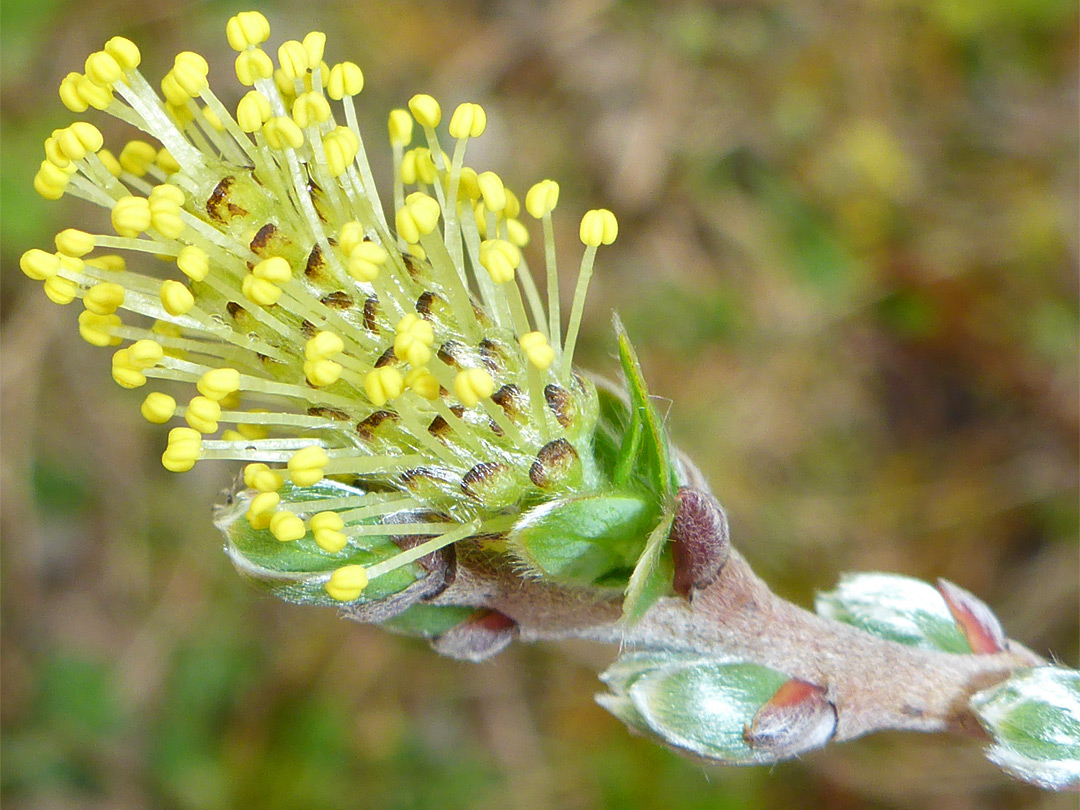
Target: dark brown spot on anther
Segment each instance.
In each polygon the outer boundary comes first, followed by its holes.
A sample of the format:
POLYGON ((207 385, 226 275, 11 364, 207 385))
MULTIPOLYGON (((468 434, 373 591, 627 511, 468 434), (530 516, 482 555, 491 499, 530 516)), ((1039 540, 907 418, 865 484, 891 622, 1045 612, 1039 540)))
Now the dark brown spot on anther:
POLYGON ((451 431, 451 427, 447 421, 441 415, 437 415, 429 425, 428 432, 439 437, 446 437, 451 431))
POLYGON ((402 253, 403 262, 408 273, 413 280, 418 280, 422 274, 422 270, 421 261, 414 256, 408 253, 402 253))
POLYGON ((301 325, 301 331, 304 336, 309 339, 314 337, 318 333, 318 329, 314 324, 307 320, 304 320, 301 325))
POLYGON ((251 325, 252 317, 246 309, 237 303, 231 301, 226 303, 226 310, 232 318, 237 328, 246 328, 251 325))
POLYGON ((504 432, 502 428, 493 419, 489 418, 488 421, 489 427, 496 437, 500 437, 504 436, 504 432))
POLYGON ((247 215, 247 211, 241 207, 229 201, 230 191, 237 179, 233 176, 227 176, 219 182, 208 199, 206 205, 207 214, 214 220, 220 223, 224 223, 233 218, 247 215))
POLYGON ((454 415, 460 419, 464 416, 466 409, 461 405, 452 405, 448 408, 454 415))
POLYGON ((383 410, 375 411, 357 424, 357 431, 364 440, 370 440, 375 437, 377 431, 384 423, 391 424, 395 423, 398 419, 398 415, 394 412, 383 410))
POLYGON ((329 221, 324 209, 326 205, 326 198, 322 191, 321 187, 312 180, 309 180, 307 188, 317 215, 324 224, 329 221))
POLYGON ((437 354, 438 358, 446 364, 455 367, 461 367, 457 358, 461 355, 463 347, 458 341, 448 340, 439 347, 437 354))
POLYGON ((381 368, 392 364, 397 360, 392 346, 385 350, 374 363, 374 368, 381 368))
POLYGON ((377 296, 371 296, 366 299, 364 306, 363 318, 365 327, 370 331, 376 333, 380 331, 377 321, 379 302, 377 296))
POLYGON ((689 597, 692 590, 707 587, 718 575, 727 561, 730 551, 727 519, 718 502, 709 494, 700 490, 684 487, 677 492, 675 513, 670 534, 674 566, 673 589, 680 596, 689 597))
POLYGON ((326 262, 319 245, 315 244, 309 254, 306 261, 304 273, 309 278, 316 279, 323 276, 326 266, 326 262))
POLYGON ((546 403, 562 427, 568 427, 573 421, 575 410, 571 396, 565 389, 554 384, 550 384, 545 387, 544 392, 546 403))
POLYGON ((336 291, 324 296, 321 300, 322 304, 333 309, 340 310, 348 310, 354 307, 354 301, 348 294, 343 291, 336 291))
POLYGON ((479 462, 462 477, 462 490, 471 497, 480 500, 484 499, 484 489, 506 470, 506 466, 498 462, 479 462))
POLYGON ((349 414, 341 410, 337 409, 319 406, 312 406, 307 409, 307 415, 339 421, 348 421, 350 418, 349 414))
POLYGON ((505 360, 505 355, 500 346, 496 343, 488 338, 484 338, 479 342, 478 347, 481 358, 488 370, 493 374, 498 374, 502 371, 505 360))
POLYGON ((538 487, 544 489, 566 481, 567 477, 576 471, 580 474, 580 462, 578 454, 574 447, 565 439, 560 438, 544 445, 538 453, 537 458, 531 466, 529 476, 531 481, 538 487))
POLYGON ((508 416, 512 418, 521 412, 523 405, 523 398, 522 393, 516 385, 512 384, 505 384, 491 395, 491 400, 501 407, 508 416))
POLYGON ((238 303, 230 301, 226 305, 226 309, 229 315, 234 318, 236 318, 245 310, 238 303))
POLYGON ((252 239, 249 246, 252 251, 256 254, 263 257, 268 257, 272 255, 271 244, 278 232, 278 228, 276 224, 271 222, 266 224, 260 228, 252 239))

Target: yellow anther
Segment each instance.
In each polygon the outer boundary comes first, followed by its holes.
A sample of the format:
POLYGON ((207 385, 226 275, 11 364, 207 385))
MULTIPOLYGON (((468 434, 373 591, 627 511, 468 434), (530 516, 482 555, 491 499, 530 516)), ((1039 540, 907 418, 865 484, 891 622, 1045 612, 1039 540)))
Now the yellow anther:
POLYGON ((485 130, 487 121, 486 112, 479 104, 471 103, 462 103, 456 108, 451 118, 448 129, 451 136, 456 139, 479 137, 485 130))
POLYGON ((235 50, 241 51, 248 47, 260 44, 268 39, 270 34, 270 26, 265 16, 258 11, 246 11, 238 14, 230 19, 226 26, 226 34, 229 45, 235 50))
POLYGON ((62 130, 57 130, 53 135, 46 139, 44 146, 45 155, 48 162, 59 168, 67 170, 70 165, 68 158, 61 152, 57 137, 62 130))
POLYGON ((139 48, 130 40, 120 36, 114 36, 105 43, 104 51, 115 60, 123 71, 133 70, 141 63, 141 54, 139 48))
POLYGON ((439 104, 432 96, 425 94, 417 94, 412 97, 408 103, 409 108, 418 123, 425 128, 436 128, 441 120, 441 108, 439 104))
POLYGON ((167 280, 162 283, 160 290, 160 296, 163 307, 170 315, 177 316, 185 315, 193 309, 195 304, 194 294, 182 283, 172 280, 167 280))
POLYGON ((352 62, 344 62, 331 67, 327 88, 327 93, 331 99, 340 100, 346 96, 355 96, 362 91, 364 84, 364 76, 359 66, 352 62))
POLYGON ((146 383, 146 376, 130 362, 128 349, 121 349, 114 353, 112 360, 112 375, 115 382, 122 387, 130 389, 142 386, 146 383))
POLYGON ((176 402, 173 397, 161 392, 151 392, 144 400, 140 409, 142 416, 149 422, 156 424, 165 424, 174 416, 176 409, 176 402))
POLYGON ((507 196, 505 187, 500 177, 495 172, 488 171, 478 174, 478 183, 486 209, 498 214, 503 211, 507 204, 507 196))
POLYGON ((118 177, 122 174, 123 169, 117 158, 113 154, 110 150, 102 148, 98 153, 98 157, 109 173, 114 177, 118 177))
POLYGON ((290 118, 283 116, 272 118, 264 125, 263 132, 268 144, 275 149, 283 149, 288 148, 297 149, 304 144, 303 132, 297 124, 290 118))
POLYGON ((114 314, 101 316, 86 310, 79 314, 78 323, 80 336, 89 344, 99 347, 122 344, 122 339, 111 334, 111 330, 118 328, 122 325, 120 317, 114 314))
POLYGON ((202 448, 202 436, 193 428, 177 427, 171 430, 168 437, 168 445, 162 456, 163 467, 172 472, 184 472, 190 470, 198 459, 202 448))
POLYGON ((417 147, 406 152, 403 157, 401 167, 401 173, 402 181, 406 184, 424 183, 429 185, 434 183, 438 177, 437 170, 429 149, 424 147, 417 147))
POLYGON ((158 153, 156 163, 161 170, 167 174, 172 174, 180 171, 180 165, 171 154, 168 150, 163 148, 158 153))
POLYGON ((343 369, 339 363, 326 359, 306 360, 302 367, 306 378, 313 387, 319 388, 331 385, 340 379, 343 369))
POLYGON ((345 255, 349 255, 358 246, 364 242, 366 234, 364 227, 360 222, 354 220, 345 223, 341 228, 338 234, 338 245, 345 255))
POLYGON ((253 463, 246 466, 243 473, 245 485, 260 492, 267 493, 278 491, 284 482, 284 477, 278 472, 273 470, 263 463, 253 463))
POLYGON ((237 107, 237 121, 242 131, 249 133, 258 131, 272 117, 272 108, 268 99, 260 92, 256 90, 250 90, 242 97, 237 107))
POLYGON ((610 245, 615 241, 618 231, 617 221, 613 213, 606 209, 597 209, 586 212, 581 221, 580 230, 580 239, 586 246, 595 247, 602 245, 610 245))
MULTIPOLYGON (((186 224, 182 216, 181 206, 177 203, 172 195, 160 195, 156 197, 152 195, 149 201, 151 216, 151 223, 154 229, 164 237, 168 239, 176 239, 183 234, 186 228, 186 224)), ((173 185, 158 188, 175 188, 173 185)))
POLYGON ((33 248, 21 254, 20 267, 26 276, 34 280, 43 281, 56 275, 60 267, 60 258, 56 255, 37 248, 33 248))
POLYGON ((304 128, 321 124, 330 119, 332 112, 327 99, 319 92, 311 91, 299 95, 294 102, 292 108, 292 118, 299 127, 304 128))
POLYGON ((214 433, 218 430, 218 421, 221 416, 221 408, 218 402, 203 396, 196 396, 191 399, 185 410, 185 421, 193 428, 201 433, 207 434, 214 433))
POLYGON ((66 228, 55 235, 56 250, 72 258, 80 258, 94 250, 94 234, 72 228, 66 228))
POLYGON ((377 407, 381 407, 388 401, 401 395, 404 390, 404 378, 398 370, 390 366, 383 366, 368 373, 364 379, 365 392, 369 400, 377 407))
POLYGON ((532 331, 520 337, 519 344, 530 363, 541 370, 546 370, 554 361, 555 353, 544 334, 538 331, 532 331))
POLYGON ((220 368, 206 372, 201 376, 196 385, 197 389, 202 395, 219 402, 240 389, 240 376, 237 370, 230 368, 220 368))
POLYGON ((296 91, 294 82, 279 68, 274 71, 273 76, 274 82, 282 98, 287 104, 289 100, 295 97, 296 91))
POLYGON ((114 57, 105 51, 99 51, 89 55, 85 61, 84 70, 88 79, 96 85, 103 87, 110 87, 123 77, 123 70, 114 57))
POLYGON ((437 378, 425 367, 412 368, 405 378, 405 386, 426 400, 434 400, 439 397, 441 388, 437 378))
POLYGON ((475 407, 481 399, 490 397, 495 392, 495 383, 489 372, 481 368, 471 368, 459 372, 455 377, 453 386, 455 393, 462 404, 469 408, 475 407))
POLYGON ((323 145, 328 169, 332 177, 338 177, 345 173, 356 157, 359 151, 359 140, 354 132, 348 127, 338 127, 325 135, 323 145))
POLYGON ((131 196, 120 197, 114 205, 111 212, 111 221, 116 232, 122 236, 129 237, 137 237, 151 226, 151 215, 149 202, 146 198, 131 196))
POLYGON ((459 199, 465 200, 474 201, 480 198, 481 194, 478 181, 478 175, 476 171, 470 167, 462 167, 459 179, 459 199))
POLYGON ((525 207, 529 214, 537 219, 541 219, 555 208, 558 202, 559 192, 559 184, 552 180, 545 179, 532 186, 526 194, 525 207))
POLYGON ((205 106, 200 110, 204 118, 216 132, 223 132, 225 128, 223 123, 215 111, 208 106, 205 106))
POLYGON ((395 329, 396 335, 393 345, 395 356, 416 368, 423 366, 431 359, 432 353, 430 348, 434 341, 434 331, 431 323, 423 319, 414 312, 406 315, 400 320, 395 329))
POLYGON ((350 251, 347 269, 350 276, 359 281, 370 282, 377 278, 382 266, 388 257, 387 251, 375 242, 361 242, 350 251))
POLYGON ((278 50, 278 61, 285 78, 291 81, 302 78, 311 65, 307 50, 301 42, 294 40, 290 40, 283 43, 278 50))
POLYGON ((193 98, 197 97, 209 87, 207 78, 209 67, 207 61, 198 53, 187 51, 178 54, 175 58, 172 74, 176 82, 187 95, 193 98))
POLYGON ((408 111, 401 109, 395 109, 390 112, 388 122, 389 137, 392 144, 406 145, 411 142, 413 130, 413 120, 408 111))
POLYGON ((86 259, 84 263, 111 272, 120 272, 126 270, 126 261, 123 256, 115 254, 107 254, 86 259))
POLYGON ((520 248, 525 246, 529 243, 530 237, 529 232, 525 225, 518 219, 507 219, 505 223, 508 241, 520 248))
POLYGON ((252 499, 246 512, 245 516, 254 529, 259 530, 268 528, 270 519, 280 503, 280 495, 273 491, 266 491, 259 494, 252 499))
MULTIPOLYGON (((151 330, 155 334, 161 335, 167 337, 171 337, 178 338, 183 336, 183 329, 178 325, 167 321, 155 320, 152 325, 151 330)), ((173 352, 167 352, 167 354, 173 354, 173 352)))
POLYGON ((396 222, 398 234, 407 242, 412 243, 418 242, 421 235, 425 235, 434 231, 437 226, 441 210, 437 201, 433 198, 421 192, 414 192, 407 197, 405 206, 397 212, 396 222))
POLYGON ((62 102, 66 108, 75 113, 83 113, 88 107, 88 102, 84 99, 79 91, 78 86, 79 80, 84 76, 75 72, 70 72, 64 77, 59 86, 59 95, 62 102))
POLYGON ((298 486, 304 487, 313 485, 322 479, 324 474, 323 470, 329 463, 329 458, 322 447, 312 445, 299 450, 289 459, 287 466, 292 482, 298 486))
POLYGON ((242 294, 250 301, 262 307, 269 307, 275 305, 282 293, 282 289, 272 282, 248 274, 242 279, 241 288, 242 294))
MULTIPOLYGON (((261 440, 269 437, 270 431, 267 425, 256 423, 239 423, 237 426, 237 431, 242 439, 251 440, 261 440)), ((239 407, 239 396, 234 393, 222 401, 223 408, 232 409, 239 407)), ((247 412, 251 414, 266 413, 268 411, 261 409, 252 409, 247 412)))
POLYGON ((169 71, 162 79, 160 83, 160 89, 175 117, 179 119, 181 115, 187 118, 180 123, 185 124, 192 119, 190 113, 185 107, 191 97, 180 84, 173 72, 169 71))
POLYGON ((302 43, 307 53, 308 64, 312 66, 318 65, 322 62, 325 49, 326 37, 326 33, 319 31, 311 31, 303 38, 302 43))
POLYGON ((151 339, 140 339, 127 348, 129 362, 132 367, 140 371, 153 367, 164 358, 164 350, 160 343, 151 339))
POLYGON ((112 103, 114 96, 111 87, 102 87, 95 84, 88 78, 80 75, 76 83, 77 91, 84 103, 98 110, 104 110, 112 103))
POLYGON ((521 208, 520 202, 515 194, 508 188, 505 191, 507 197, 507 201, 506 205, 501 213, 504 218, 509 219, 516 218, 520 214, 521 208))
POLYGON ((255 277, 278 284, 284 284, 292 279, 292 270, 288 261, 281 257, 273 257, 258 262, 251 271, 255 277))
POLYGON ((353 601, 359 598, 368 584, 368 578, 365 568, 361 565, 348 565, 337 569, 332 574, 328 582, 324 586, 328 594, 335 600, 345 602, 353 601))
POLYGON ((347 538, 343 532, 344 522, 336 512, 319 512, 311 518, 310 525, 316 543, 324 550, 330 553, 336 553, 342 550, 347 544, 347 538))
POLYGON ((209 273, 209 259, 205 251, 194 245, 188 245, 181 249, 176 260, 177 266, 187 277, 196 282, 202 282, 209 273))
POLYGON ((305 343, 305 359, 312 360, 329 359, 343 351, 345 347, 342 339, 337 335, 328 331, 321 331, 305 343))
POLYGON ((54 200, 61 198, 69 181, 71 171, 61 168, 46 160, 41 163, 33 182, 35 190, 45 199, 54 200))
POLYGON ((258 48, 254 48, 240 52, 235 61, 235 71, 238 79, 242 85, 250 87, 260 80, 272 77, 275 73, 271 57, 264 51, 258 48))
POLYGON ((169 183, 165 183, 153 187, 149 195, 149 199, 152 206, 155 202, 164 201, 168 201, 178 205, 183 205, 186 199, 184 192, 177 186, 169 183))
POLYGON ((96 152, 103 146, 103 136, 95 126, 87 122, 78 121, 61 131, 57 138, 59 150, 63 156, 73 161, 81 160, 88 154, 96 152))
POLYGON ((108 282, 102 282, 93 286, 84 294, 83 303, 87 310, 98 315, 108 315, 114 313, 125 301, 125 288, 119 284, 108 282))
POLYGON ((71 303, 75 299, 78 288, 76 283, 57 275, 46 279, 43 286, 44 291, 47 297, 54 303, 61 305, 66 305, 71 303))
POLYGON ((121 167, 126 171, 138 177, 143 177, 156 160, 158 151, 153 145, 141 140, 133 140, 126 143, 122 149, 118 158, 121 167))
POLYGON ((283 510, 274 513, 270 519, 269 528, 274 537, 281 542, 291 542, 303 538, 307 532, 303 520, 291 512, 283 510))
POLYGON ((498 239, 484 240, 480 245, 479 258, 481 264, 496 284, 501 284, 514 280, 515 272, 521 261, 521 254, 519 249, 509 241, 498 239))

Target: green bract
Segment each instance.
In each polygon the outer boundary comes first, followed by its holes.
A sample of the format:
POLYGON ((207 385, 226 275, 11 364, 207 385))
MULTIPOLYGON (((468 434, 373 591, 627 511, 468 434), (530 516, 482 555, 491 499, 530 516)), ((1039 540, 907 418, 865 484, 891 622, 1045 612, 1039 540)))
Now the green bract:
POLYGON ((1000 684, 976 694, 971 701, 971 707, 995 741, 987 750, 988 758, 1016 777, 1048 789, 1080 788, 1080 671, 1047 666, 1019 672, 1000 684))
POLYGON ((903 644, 955 653, 971 653, 971 647, 939 591, 929 584, 910 577, 880 573, 860 573, 842 576, 836 590, 817 595, 815 607, 820 615, 855 626, 875 635, 903 644))

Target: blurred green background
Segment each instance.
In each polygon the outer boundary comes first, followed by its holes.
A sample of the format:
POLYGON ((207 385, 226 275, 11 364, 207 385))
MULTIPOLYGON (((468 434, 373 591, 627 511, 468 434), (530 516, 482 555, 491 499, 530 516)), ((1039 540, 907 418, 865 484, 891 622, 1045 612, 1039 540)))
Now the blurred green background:
MULTIPOLYGON (((1076 802, 1017 785, 983 760, 977 743, 887 734, 830 748, 772 769, 700 768, 633 736, 591 702, 611 650, 589 645, 516 646, 484 666, 441 660, 419 643, 259 596, 234 577, 208 515, 233 470, 210 462, 180 477, 159 467, 165 432, 137 416, 141 396, 111 383, 108 356, 78 340, 74 310, 55 307, 17 269, 19 255, 64 227, 104 221, 77 201, 44 202, 30 190, 45 135, 71 120, 54 88, 111 34, 125 34, 143 46, 145 72, 155 84, 180 49, 206 54, 217 94, 234 105, 240 95, 223 29, 228 16, 251 5, 271 17, 273 45, 314 28, 329 32, 328 59, 358 61, 368 82, 361 99, 369 147, 386 178, 385 115, 418 91, 486 106, 489 130, 469 151, 474 166, 498 170, 519 193, 546 175, 563 184, 555 222, 568 277, 578 261, 577 219, 586 208, 608 206, 620 217, 620 240, 601 253, 580 354, 583 366, 615 374, 609 311, 623 314, 656 394, 671 400, 669 429, 705 472, 728 511, 737 545, 780 593, 805 602, 848 569, 876 569, 951 579, 988 600, 1014 638, 1074 665, 1078 656, 1077 7, 1067 0, 639 2, 214 2, 5 0, 2 7, 2 622, 2 802, 18 808, 409 808, 1073 808, 1076 802)), ((126 134, 95 116, 109 139, 126 134)))

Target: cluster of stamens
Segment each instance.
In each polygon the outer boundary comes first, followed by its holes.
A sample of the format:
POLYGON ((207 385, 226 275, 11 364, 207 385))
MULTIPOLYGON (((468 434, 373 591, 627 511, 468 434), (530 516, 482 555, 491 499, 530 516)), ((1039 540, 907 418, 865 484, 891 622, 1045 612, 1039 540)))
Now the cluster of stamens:
POLYGON ((368 567, 345 564, 326 577, 325 589, 335 600, 357 600, 369 580, 456 541, 491 531, 502 513, 525 498, 554 497, 562 487, 567 453, 588 455, 590 385, 571 370, 594 253, 617 236, 616 220, 606 209, 587 212, 579 230, 585 248, 565 339, 561 331, 552 217, 560 189, 544 179, 524 195, 524 209, 544 227, 547 309, 520 251, 530 237, 519 217, 522 205, 496 174, 464 166, 466 146, 486 128, 486 114, 478 104, 459 104, 449 121, 450 153, 440 146, 441 107, 432 96, 418 95, 388 118, 394 165, 393 218, 384 214, 360 134, 354 100, 365 82, 357 64, 324 62, 325 35, 317 31, 279 46, 276 63, 262 47, 271 32, 262 14, 245 11, 226 26, 239 81, 249 88, 232 114, 209 88, 207 61, 193 52, 180 53, 156 92, 139 71, 139 49, 117 36, 61 82, 60 98, 72 112, 101 109, 151 136, 130 141, 114 156, 95 127, 82 120, 51 134, 34 185, 49 200, 70 194, 109 209, 115 235, 61 230, 52 252, 33 248, 22 256, 21 267, 59 305, 82 299, 79 334, 92 345, 113 348, 112 377, 127 389, 162 384, 143 399, 142 414, 153 424, 184 420, 170 431, 162 462, 170 471, 187 471, 203 458, 244 460, 244 482, 252 492, 246 519, 285 544, 305 540, 332 557, 375 536, 432 536, 428 540, 368 567), (283 487, 313 487, 329 476, 379 493, 285 501, 283 487), (166 280, 129 269, 126 257, 140 254, 170 262, 176 271, 166 280), (529 474, 558 448, 561 462, 547 474, 529 474), (193 385, 198 393, 181 403, 177 384, 193 385), (411 147, 416 123, 424 144, 411 147), (421 515, 391 524, 385 516, 421 515))

